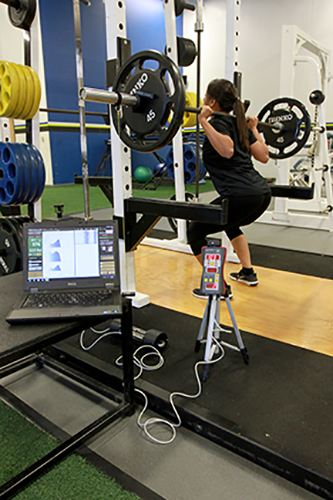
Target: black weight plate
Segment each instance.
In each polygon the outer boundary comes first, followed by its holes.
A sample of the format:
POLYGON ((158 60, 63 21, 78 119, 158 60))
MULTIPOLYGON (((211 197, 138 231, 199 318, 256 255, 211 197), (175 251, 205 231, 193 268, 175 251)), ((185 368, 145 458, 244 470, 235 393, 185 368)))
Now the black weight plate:
POLYGON ((149 94, 153 96, 141 98, 139 107, 125 106, 119 109, 115 106, 111 107, 114 126, 122 141, 133 150, 144 152, 154 152, 171 142, 181 125, 185 108, 186 94, 182 76, 176 64, 169 58, 160 52, 152 50, 146 50, 138 53, 129 58, 121 69, 114 84, 113 90, 117 92, 125 92, 134 94, 138 92, 149 94))
POLYGON ((286 97, 276 99, 270 102, 258 113, 258 120, 272 124, 279 122, 284 124, 284 130, 271 129, 264 127, 262 129, 265 141, 269 148, 269 157, 276 159, 285 159, 292 156, 303 148, 309 136, 311 129, 311 120, 308 112, 303 104, 299 101, 293 98, 286 97))
POLYGON ((36 11, 36 0, 20 0, 20 7, 17 9, 11 6, 8 7, 8 13, 11 24, 16 27, 27 30, 29 30, 34 19, 36 11))
POLYGON ((14 238, 17 243, 16 242, 17 246, 20 252, 22 250, 23 242, 23 229, 22 225, 19 220, 18 217, 12 216, 11 216, 6 219, 11 223, 14 233, 14 238))
POLYGON ((136 72, 128 79, 124 88, 124 92, 132 95, 137 93, 137 89, 143 88, 146 94, 150 94, 154 98, 148 97, 140 96, 140 103, 138 107, 123 107, 123 116, 127 126, 137 135, 144 137, 153 133, 161 121, 161 117, 165 116, 165 110, 167 109, 168 97, 166 93, 164 84, 157 72, 149 69, 144 69, 136 72))
POLYGON ((11 216, 9 217, 8 217, 15 226, 21 245, 23 245, 23 224, 32 221, 30 217, 28 216, 11 216))
POLYGON ((13 273, 22 270, 22 241, 17 231, 17 226, 10 219, 4 218, 0 218, 0 275, 12 274, 13 273))

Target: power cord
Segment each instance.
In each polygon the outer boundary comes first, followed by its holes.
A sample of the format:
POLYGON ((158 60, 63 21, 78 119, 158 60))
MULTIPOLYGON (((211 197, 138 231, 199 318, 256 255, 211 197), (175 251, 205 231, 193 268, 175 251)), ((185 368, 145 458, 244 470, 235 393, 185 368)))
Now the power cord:
POLYGON ((110 328, 104 329, 106 330, 99 331, 93 328, 90 328, 90 331, 94 333, 99 336, 93 343, 88 346, 84 346, 83 341, 86 331, 87 330, 83 330, 80 335, 80 346, 84 351, 88 351, 92 348, 100 341, 104 338, 111 335, 120 335, 121 331, 111 331, 110 328))
MULTIPOLYGON (((202 385, 198 371, 201 365, 210 365, 219 362, 225 355, 225 350, 218 340, 213 335, 212 339, 220 353, 218 357, 209 361, 200 361, 195 364, 194 369, 195 376, 199 390, 193 395, 180 392, 174 392, 170 394, 169 401, 177 419, 177 424, 172 423, 167 420, 157 417, 148 418, 144 423, 142 420, 143 416, 147 409, 148 405, 148 398, 144 392, 136 388, 133 389, 143 397, 144 403, 143 408, 137 419, 137 424, 144 432, 149 439, 154 442, 161 445, 170 444, 176 439, 176 429, 181 426, 181 419, 175 405, 174 400, 177 397, 183 397, 189 399, 195 399, 201 395, 202 389, 202 385), (162 424, 170 428, 172 433, 171 438, 166 440, 159 439, 153 436, 149 430, 149 426, 162 424)), ((154 371, 160 369, 164 364, 164 358, 158 349, 151 345, 143 345, 136 349, 133 354, 133 363, 139 368, 139 372, 134 378, 134 380, 139 379, 144 371, 154 371), (157 363, 154 365, 145 363, 149 357, 157 357, 157 363), (139 359, 138 354, 147 349, 152 351, 144 353, 139 359)), ((100 331, 90 328, 92 332, 99 336, 93 343, 88 346, 84 346, 83 340, 86 330, 82 331, 80 338, 80 345, 83 350, 88 351, 104 338, 111 335, 120 335, 122 331, 112 331, 108 328, 104 330, 100 331)), ((213 332, 220 331, 231 333, 223 328, 216 322, 217 327, 213 332)), ((122 367, 122 354, 115 361, 116 366, 122 367)))
POLYGON ((176 429, 181 426, 181 419, 175 405, 174 400, 177 396, 189 399, 194 399, 200 396, 202 391, 202 384, 198 372, 200 365, 208 365, 216 363, 224 357, 225 353, 224 349, 220 343, 213 337, 215 343, 221 352, 220 356, 218 358, 208 361, 200 361, 195 364, 194 369, 196 379, 198 386, 198 392, 192 395, 180 392, 174 392, 170 394, 169 401, 176 416, 178 422, 175 424, 163 419, 156 417, 149 418, 143 423, 141 420, 148 406, 148 400, 146 395, 138 389, 134 390, 144 397, 144 406, 137 420, 138 427, 142 428, 148 438, 154 442, 163 445, 172 443, 176 437, 176 429), (148 430, 149 427, 157 424, 162 424, 168 426, 172 432, 171 438, 167 440, 161 440, 154 437, 148 430))

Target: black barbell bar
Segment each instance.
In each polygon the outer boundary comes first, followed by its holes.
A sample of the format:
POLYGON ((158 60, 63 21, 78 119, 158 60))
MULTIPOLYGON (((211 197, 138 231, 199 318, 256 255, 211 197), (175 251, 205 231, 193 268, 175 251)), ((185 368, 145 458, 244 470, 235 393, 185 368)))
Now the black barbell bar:
MULTIPOLYGON (((283 123, 279 122, 271 123, 260 121, 257 124, 260 129, 260 127, 264 127, 272 129, 280 130, 280 131, 285 129, 285 125, 283 123)), ((199 114, 201 112, 201 108, 197 108, 193 107, 185 106, 185 110, 186 112, 199 114)), ((225 117, 226 113, 215 111, 213 111, 213 116, 219 117, 225 117)), ((236 118, 235 115, 227 115, 232 117, 236 118)))
MULTIPOLYGON (((118 105, 131 106, 134 108, 140 108, 140 103, 142 99, 150 99, 154 97, 153 95, 145 93, 139 91, 134 95, 119 92, 109 91, 100 89, 86 88, 87 87, 81 89, 80 94, 81 98, 87 101, 106 103, 113 105, 118 105)), ((273 124, 266 122, 258 122, 259 128, 264 127, 281 131, 283 131, 285 127, 283 123, 277 122, 273 124)), ((201 112, 201 108, 197 108, 188 106, 185 106, 185 111, 191 113, 199 114, 201 112)), ((225 113, 214 111, 212 116, 217 116, 226 117, 225 113)))

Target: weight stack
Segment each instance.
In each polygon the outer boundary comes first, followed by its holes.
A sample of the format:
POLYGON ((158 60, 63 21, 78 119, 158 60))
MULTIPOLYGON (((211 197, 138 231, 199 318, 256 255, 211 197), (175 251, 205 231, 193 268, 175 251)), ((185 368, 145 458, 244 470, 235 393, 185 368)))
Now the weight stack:
POLYGON ((42 156, 36 147, 30 144, 0 142, 0 205, 9 206, 27 204, 36 202, 42 195, 45 185, 45 168, 42 156))
POLYGON ((39 78, 34 69, 30 67, 2 60, 0 60, 0 117, 15 118, 25 120, 30 120, 35 116, 39 108, 41 96, 41 86, 39 78))
MULTIPOLYGON (((195 182, 196 170, 196 143, 188 143, 183 145, 184 176, 185 184, 189 184, 195 182)), ((173 155, 173 149, 171 148, 168 154, 166 159, 166 163, 167 171, 170 177, 174 180, 173 155)), ((202 159, 200 154, 199 175, 199 180, 202 180, 205 176, 207 172, 203 164, 202 159)))
POLYGON ((0 217, 0 276, 14 273, 22 270, 22 257, 23 235, 23 224, 32 220, 27 216, 13 216, 9 217, 0 217))

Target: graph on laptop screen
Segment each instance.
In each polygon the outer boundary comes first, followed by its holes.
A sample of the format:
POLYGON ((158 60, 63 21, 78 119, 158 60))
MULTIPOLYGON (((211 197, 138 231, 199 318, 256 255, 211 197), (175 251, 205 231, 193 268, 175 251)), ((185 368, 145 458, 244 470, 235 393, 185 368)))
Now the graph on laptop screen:
POLYGON ((55 228, 29 227, 27 237, 28 255, 27 278, 29 282, 45 282, 59 279, 104 278, 113 279, 116 271, 115 260, 114 227, 111 225, 102 227, 62 228, 55 228))

